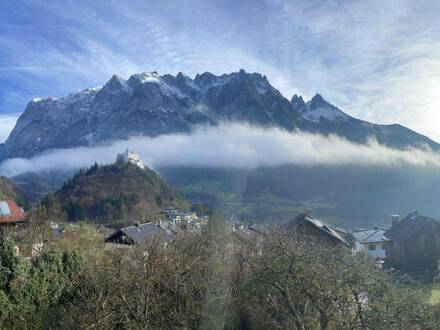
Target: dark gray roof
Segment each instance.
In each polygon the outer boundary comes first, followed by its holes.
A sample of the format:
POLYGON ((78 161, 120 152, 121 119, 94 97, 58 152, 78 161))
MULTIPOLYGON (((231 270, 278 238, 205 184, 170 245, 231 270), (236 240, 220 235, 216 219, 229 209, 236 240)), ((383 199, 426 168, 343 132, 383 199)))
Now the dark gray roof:
POLYGON ((147 240, 147 239, 151 239, 155 237, 163 239, 167 241, 172 240, 172 232, 164 225, 150 222, 147 223, 126 227, 120 229, 107 238, 106 241, 111 241, 113 237, 114 237, 121 233, 125 235, 136 243, 141 243, 147 240))
POLYGON ((388 240, 385 236, 386 230, 387 229, 375 227, 377 228, 362 229, 356 230, 350 234, 355 238, 356 242, 357 241, 361 243, 382 243, 388 241, 388 240))

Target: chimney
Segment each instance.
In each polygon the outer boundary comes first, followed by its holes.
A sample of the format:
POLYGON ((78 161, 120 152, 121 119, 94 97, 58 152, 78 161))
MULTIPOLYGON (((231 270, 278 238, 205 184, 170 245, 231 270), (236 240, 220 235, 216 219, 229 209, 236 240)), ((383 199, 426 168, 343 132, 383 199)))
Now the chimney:
POLYGON ((400 216, 396 214, 392 214, 394 215, 391 215, 392 223, 392 227, 393 227, 398 224, 400 220, 400 216))

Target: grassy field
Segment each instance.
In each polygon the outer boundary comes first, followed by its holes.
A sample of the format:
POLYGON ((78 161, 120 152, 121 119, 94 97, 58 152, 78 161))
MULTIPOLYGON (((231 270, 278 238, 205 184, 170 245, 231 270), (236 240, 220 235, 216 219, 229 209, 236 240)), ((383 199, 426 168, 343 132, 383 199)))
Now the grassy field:
POLYGON ((434 284, 415 284, 401 289, 406 291, 407 292, 411 292, 417 295, 421 296, 421 298, 430 304, 440 304, 440 285, 434 284))
POLYGON ((432 288, 430 293, 428 302, 431 304, 439 304, 440 302, 440 287, 438 286, 436 286, 432 288))

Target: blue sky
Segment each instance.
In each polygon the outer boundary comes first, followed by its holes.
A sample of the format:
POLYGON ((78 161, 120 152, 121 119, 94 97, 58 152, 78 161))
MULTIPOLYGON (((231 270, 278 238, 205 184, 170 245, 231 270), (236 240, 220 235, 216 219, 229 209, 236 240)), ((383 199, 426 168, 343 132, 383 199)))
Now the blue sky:
POLYGON ((76 90, 103 84, 115 73, 124 77, 142 71, 157 71, 162 74, 182 71, 191 76, 200 72, 209 71, 219 74, 243 69, 266 74, 273 85, 289 98, 296 92, 308 98, 317 92, 345 111, 360 118, 381 123, 401 123, 440 141, 440 24, 440 3, 425 0, 313 1, 250 0, 230 1, 189 0, 181 1, 137 1, 1 0, 0 6, 0 140, 7 135, 18 113, 23 111, 27 102, 33 97, 62 96, 76 90))

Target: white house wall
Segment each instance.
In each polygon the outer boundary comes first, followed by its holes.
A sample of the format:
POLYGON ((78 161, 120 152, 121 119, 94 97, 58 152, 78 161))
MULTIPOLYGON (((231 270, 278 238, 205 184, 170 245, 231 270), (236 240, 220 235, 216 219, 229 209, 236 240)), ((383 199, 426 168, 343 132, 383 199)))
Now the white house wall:
POLYGON ((359 242, 356 242, 355 245, 354 249, 356 253, 361 252, 367 253, 375 259, 379 258, 380 259, 385 258, 385 250, 382 248, 378 248, 379 243, 374 245, 376 245, 376 250, 369 250, 367 244, 363 244, 359 242))

